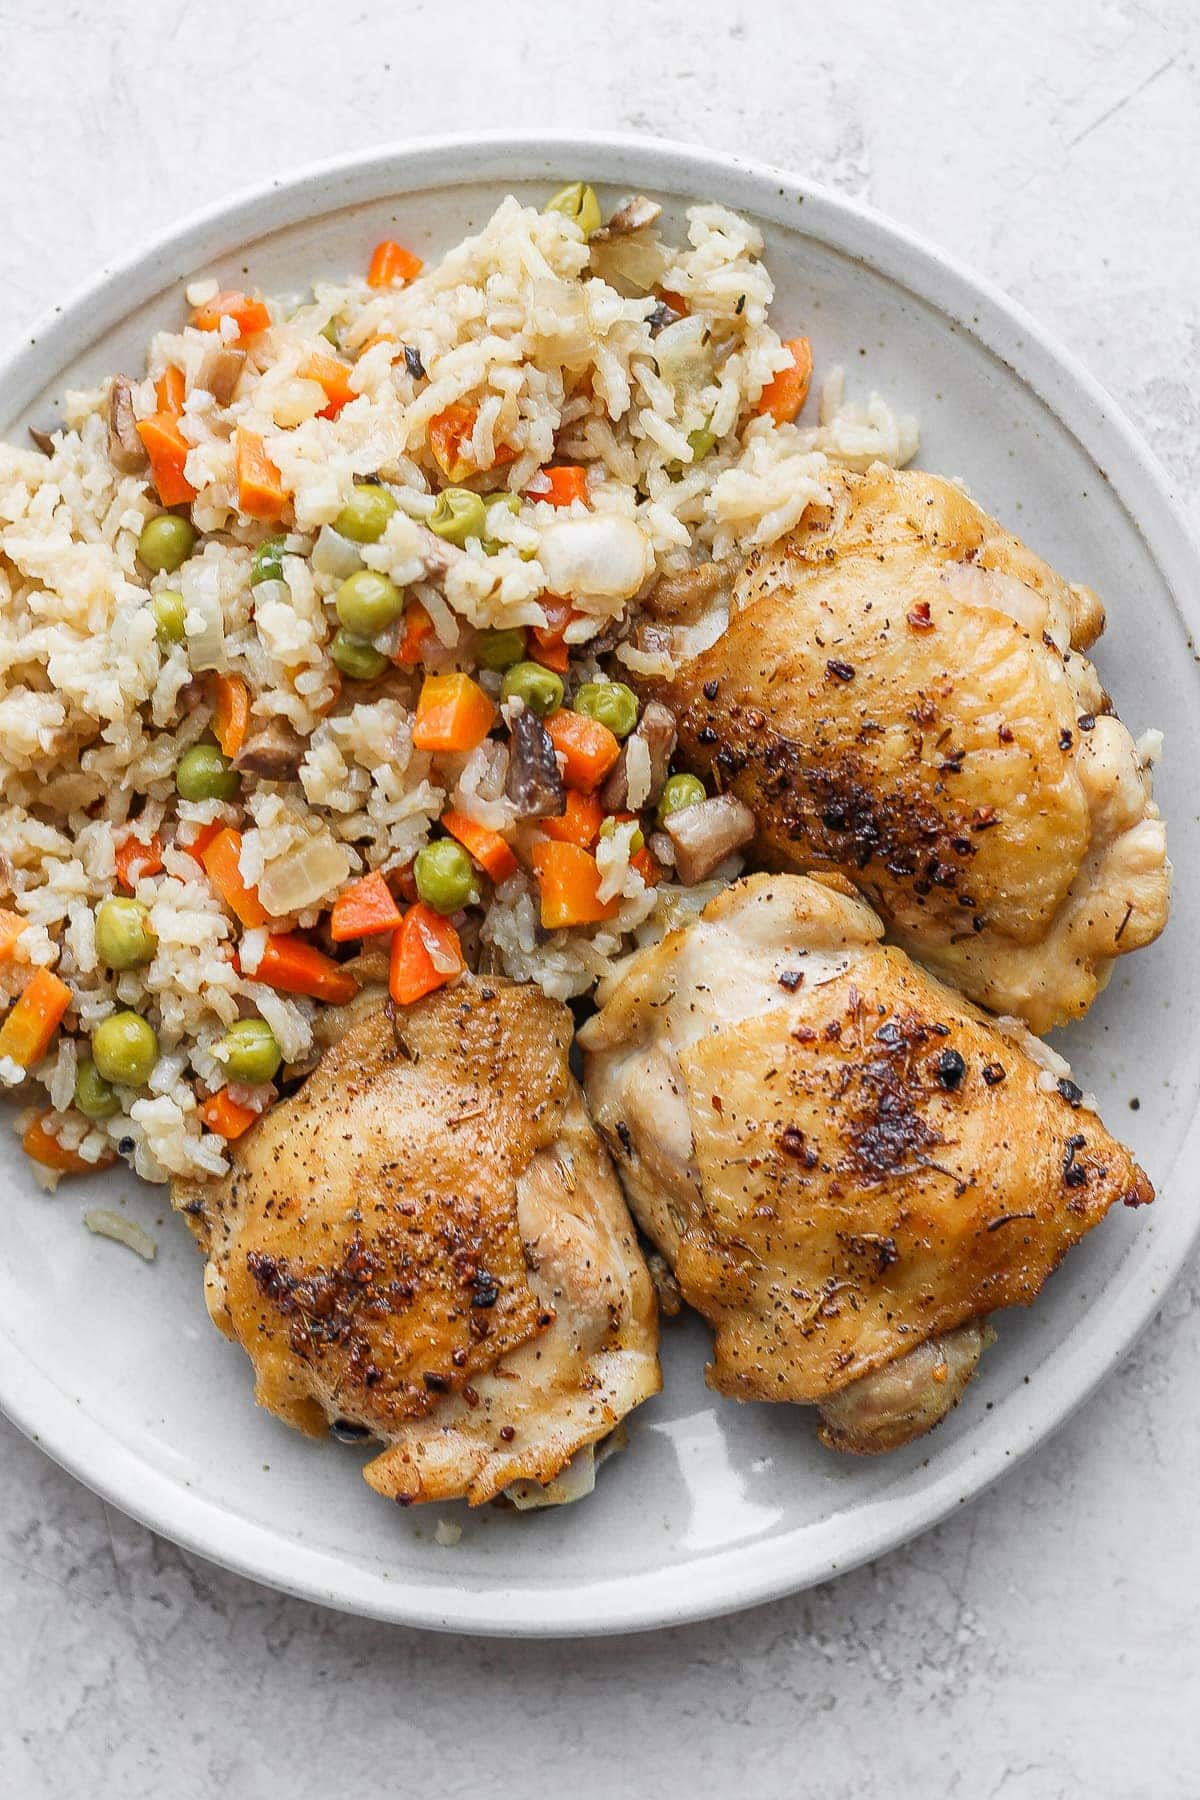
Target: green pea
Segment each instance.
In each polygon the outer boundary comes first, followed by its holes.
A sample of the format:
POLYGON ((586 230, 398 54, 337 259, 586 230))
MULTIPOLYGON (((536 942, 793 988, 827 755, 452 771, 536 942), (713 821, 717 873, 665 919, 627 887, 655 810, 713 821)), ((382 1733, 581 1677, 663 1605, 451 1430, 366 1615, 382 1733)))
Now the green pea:
POLYGON ((575 696, 573 704, 575 710, 602 723, 620 739, 628 737, 635 727, 638 719, 638 703, 636 695, 626 684, 618 682, 589 682, 581 685, 575 696))
POLYGON ((476 494, 463 488, 451 487, 442 491, 427 522, 430 529, 442 539, 463 546, 470 537, 483 538, 486 522, 486 512, 483 500, 476 494))
POLYGON ((562 188, 548 201, 543 209, 545 213, 557 212, 575 220, 580 226, 586 239, 602 224, 602 214, 598 199, 592 187, 581 182, 575 182, 562 188))
POLYGON ((105 1081, 128 1086, 143 1086, 148 1082, 158 1058, 159 1048, 156 1033, 147 1021, 133 1011, 122 1011, 111 1015, 97 1026, 92 1036, 92 1052, 95 1069, 105 1081))
POLYGON ((176 767, 176 785, 179 796, 186 801, 231 800, 239 793, 240 777, 229 760, 215 744, 198 743, 183 753, 176 767))
POLYGON ((189 520, 176 514, 166 513, 149 520, 142 529, 138 544, 138 557, 146 567, 157 572, 174 572, 185 562, 192 552, 197 536, 196 530, 189 520))
MULTIPOLYGON (((614 816, 609 816, 604 819, 600 827, 599 836, 603 838, 610 838, 615 835, 618 824, 622 822, 614 816)), ((642 829, 637 826, 630 837, 629 850, 631 855, 637 854, 645 846, 645 838, 642 829)))
POLYGON ((373 638, 397 620, 404 611, 404 593, 385 575, 370 569, 360 569, 342 581, 336 593, 335 606, 340 623, 354 636, 363 639, 373 638))
MULTIPOLYGON (((515 517, 519 515, 521 508, 521 496, 506 490, 481 496, 489 519, 493 508, 501 508, 515 517)), ((486 555, 494 556, 507 546, 505 540, 485 535, 480 541, 486 555)), ((527 552, 519 553, 528 560, 527 552)))
POLYGON ((475 890, 474 870, 468 852, 452 839, 438 839, 424 846, 414 860, 413 873, 419 898, 439 913, 450 914, 467 904, 475 890))
POLYGON ((267 580, 283 580, 282 560, 286 552, 286 538, 282 534, 265 539, 255 550, 251 566, 250 582, 253 587, 267 580))
POLYGON ((693 455, 689 463, 678 459, 668 465, 668 473, 676 479, 702 460, 712 449, 716 441, 715 434, 705 426, 689 432, 687 440, 693 455))
POLYGON ((185 627, 186 605, 183 595, 176 590, 162 589, 153 595, 150 604, 156 627, 156 636, 159 646, 165 651, 185 640, 185 627))
POLYGON ((104 1120, 119 1112, 120 1103, 109 1082, 100 1075, 92 1061, 85 1059, 78 1064, 74 1092, 74 1106, 86 1117, 92 1120, 104 1120))
POLYGON ((703 800, 707 797, 704 783, 692 774, 675 774, 667 780, 658 803, 657 818, 661 825, 669 816, 703 800))
POLYGON ((712 449, 716 441, 715 434, 706 426, 693 430, 688 434, 687 441, 692 452, 691 462, 676 460, 667 465, 668 472, 673 479, 677 479, 707 455, 712 449))
POLYGON ((235 1022, 214 1047, 214 1053, 222 1063, 229 1079, 250 1084, 260 1084, 271 1080, 281 1065, 282 1053, 269 1025, 262 1018, 249 1018, 235 1022))
POLYGON ((564 683, 556 673, 532 661, 523 661, 510 668, 504 676, 501 688, 501 701, 519 697, 539 717, 545 718, 561 706, 564 693, 564 683))
POLYGON ((125 970, 143 966, 153 959, 158 940, 149 923, 149 913, 144 905, 132 898, 113 897, 104 901, 98 910, 95 925, 96 951, 102 963, 112 970, 125 970))
POLYGON ((495 506, 501 506, 515 517, 519 515, 522 505, 521 496, 507 489, 503 489, 481 497, 486 511, 490 511, 495 506))
POLYGON ((397 502, 384 487, 377 485, 361 485, 354 488, 350 498, 334 522, 334 529, 341 535, 358 543, 374 543, 383 535, 393 514, 397 509, 397 502))
POLYGON ((350 633, 344 629, 339 629, 335 634, 330 647, 330 654, 335 665, 343 675, 352 680, 367 681, 375 679, 388 667, 388 658, 372 644, 350 633))
POLYGON ((477 663, 484 668, 497 672, 508 670, 524 658, 526 646, 526 634, 522 628, 484 630, 478 633, 474 646, 477 663))

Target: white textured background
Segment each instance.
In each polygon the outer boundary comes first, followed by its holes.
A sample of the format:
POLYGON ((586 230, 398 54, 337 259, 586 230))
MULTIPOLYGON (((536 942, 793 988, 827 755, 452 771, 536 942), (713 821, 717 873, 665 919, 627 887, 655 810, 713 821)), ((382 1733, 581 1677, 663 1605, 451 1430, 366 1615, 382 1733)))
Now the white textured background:
MULTIPOLYGON (((264 1592, 182 1553, 104 1507, 0 1420, 0 1797, 340 1796, 357 1789, 444 1799, 544 1791, 564 1782, 580 1800, 635 1794, 909 1800, 1160 1800, 1200 1794, 1200 1278, 1194 1268, 1123 1368, 1072 1423, 996 1490, 909 1548, 819 1591, 725 1622, 623 1640, 542 1646, 436 1638, 351 1620, 264 1592)), ((306 0, 0 2, 0 337, 10 338, 108 258, 227 192, 325 156, 418 133, 491 128, 633 128, 774 159, 897 216, 999 282, 1071 345, 1116 395, 1184 486, 1200 472, 1200 411, 1194 387, 1200 320, 1200 11, 1193 0, 858 0, 854 6, 793 0, 403 0, 373 6, 306 0)))

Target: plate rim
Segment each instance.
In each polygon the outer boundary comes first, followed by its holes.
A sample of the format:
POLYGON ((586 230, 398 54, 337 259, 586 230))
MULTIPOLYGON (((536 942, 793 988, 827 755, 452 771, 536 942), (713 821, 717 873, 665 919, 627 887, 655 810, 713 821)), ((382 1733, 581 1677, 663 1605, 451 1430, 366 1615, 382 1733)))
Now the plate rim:
MULTIPOLYGON (((4 416, 14 416, 89 344, 172 284, 257 236, 336 210, 426 188, 532 179, 588 158, 605 183, 634 180, 684 197, 716 200, 808 234, 892 280, 977 341, 1041 399, 1105 478, 1165 581, 1185 626, 1200 626, 1200 610, 1188 594, 1200 591, 1200 558, 1175 488, 1154 454, 1091 372, 1020 304, 922 236, 872 208, 761 160, 633 132, 493 132, 407 138, 316 162, 201 208, 80 284, 0 357, 4 416)), ((163 1537, 246 1578, 323 1605, 392 1623, 493 1636, 556 1637, 646 1630, 720 1616, 814 1586, 910 1540, 983 1491, 1062 1426, 1127 1353, 1150 1320, 1200 1234, 1200 1216, 1177 1206, 1155 1222, 1136 1279, 1109 1289, 1062 1341, 1053 1378, 1004 1397, 983 1443, 966 1448, 967 1467, 947 1470, 896 1508, 887 1491, 872 1503, 833 1520, 697 1557, 685 1567, 609 1577, 566 1593, 500 1580, 484 1589, 458 1587, 451 1577, 415 1587, 371 1573, 238 1516, 156 1468, 79 1411, 69 1395, 0 1332, 0 1408, 30 1439, 87 1487, 163 1537), (814 1551, 811 1540, 834 1538, 850 1524, 855 1541, 840 1554, 814 1551)), ((1200 1142, 1200 1118, 1193 1116, 1171 1166, 1177 1169, 1200 1142)))

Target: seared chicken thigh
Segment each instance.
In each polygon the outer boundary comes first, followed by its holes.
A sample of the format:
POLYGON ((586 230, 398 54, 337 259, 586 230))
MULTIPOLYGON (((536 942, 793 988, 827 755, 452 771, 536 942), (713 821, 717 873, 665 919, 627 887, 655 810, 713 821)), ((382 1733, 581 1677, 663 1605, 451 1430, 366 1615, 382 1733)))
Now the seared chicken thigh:
POLYGON ((303 1086, 231 1147, 232 1171, 224 1180, 175 1192, 208 1256, 206 1291, 211 1317, 252 1358, 258 1402, 307 1433, 357 1426, 388 1446, 364 1471, 378 1492, 404 1502, 465 1497, 476 1505, 523 1481, 547 1484, 659 1387, 656 1312, 651 1283, 616 1179, 567 1066, 572 1016, 535 988, 469 977, 390 1018, 381 1006, 360 1011, 303 1086))
POLYGON ((1165 838, 1144 765, 1084 654, 1103 629, 1103 611, 1091 591, 1068 584, 950 483, 932 475, 875 467, 865 474, 835 475, 833 504, 721 582, 674 580, 648 602, 672 636, 677 676, 652 688, 678 715, 680 760, 744 801, 757 817, 757 861, 790 870, 838 869, 878 907, 895 938, 990 1009, 1018 1014, 1037 1032, 1085 1013, 1115 957, 1150 942, 1164 926, 1169 901, 1165 838))
POLYGON ((837 875, 821 881, 760 873, 717 894, 693 923, 632 956, 600 991, 601 1009, 582 1029, 589 1106, 612 1150, 638 1221, 669 1261, 683 1295, 715 1328, 710 1386, 742 1399, 799 1401, 820 1406, 826 1443, 861 1452, 889 1449, 927 1431, 958 1399, 988 1339, 987 1314, 1034 1298, 1059 1260, 1119 1200, 1138 1206, 1154 1196, 1145 1176, 1019 1023, 1003 1029, 881 940, 883 924, 837 875))

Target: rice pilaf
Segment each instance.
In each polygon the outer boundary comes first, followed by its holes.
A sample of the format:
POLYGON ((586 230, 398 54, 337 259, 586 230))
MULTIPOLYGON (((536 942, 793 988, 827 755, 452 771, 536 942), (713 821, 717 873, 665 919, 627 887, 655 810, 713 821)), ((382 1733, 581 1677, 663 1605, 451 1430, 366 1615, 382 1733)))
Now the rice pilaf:
POLYGON ((428 266, 392 242, 377 247, 367 276, 287 301, 188 286, 189 323, 151 339, 145 373, 72 394, 45 449, 0 448, 0 1001, 0 1079, 22 1104, 17 1127, 43 1181, 123 1157, 147 1180, 223 1174, 227 1147, 320 1050, 320 1014, 377 978, 398 1005, 470 966, 534 981, 558 999, 585 994, 616 960, 740 869, 736 848, 689 881, 664 820, 692 777, 664 795, 663 740, 627 682, 671 672, 669 641, 638 623, 638 599, 654 585, 768 545, 828 497, 830 466, 903 465, 917 450, 916 426, 880 401, 844 405, 838 369, 824 380, 817 424, 797 424, 812 365, 806 338, 783 341, 767 321, 773 290, 756 226, 715 204, 690 208, 685 246, 666 243, 653 202, 627 200, 603 226, 594 194, 576 185, 540 211, 507 197, 483 229, 428 266))

